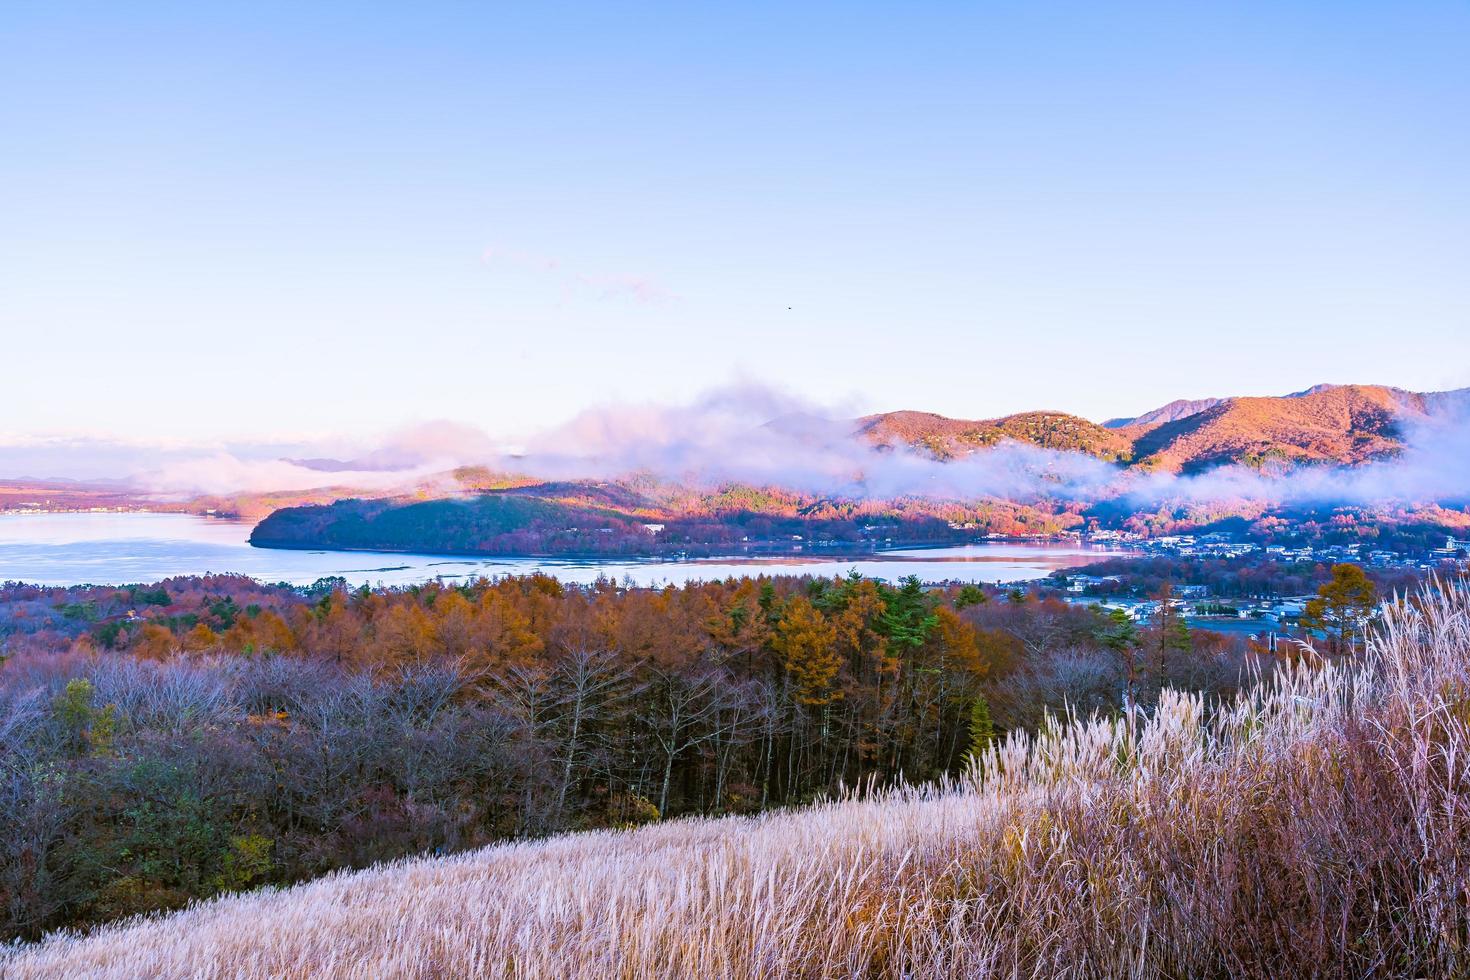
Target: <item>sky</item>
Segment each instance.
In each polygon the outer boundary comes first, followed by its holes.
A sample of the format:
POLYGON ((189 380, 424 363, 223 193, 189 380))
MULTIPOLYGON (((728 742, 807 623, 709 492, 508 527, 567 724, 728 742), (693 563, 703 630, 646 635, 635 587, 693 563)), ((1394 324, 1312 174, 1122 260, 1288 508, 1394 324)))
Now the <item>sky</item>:
POLYGON ((646 6, 614 4, 4 3, 0 20, 0 443, 60 432, 144 444, 359 436, 444 419, 514 436, 609 403, 681 404, 728 384, 761 384, 843 412, 913 408, 972 418, 1049 407, 1097 419, 1136 414, 1178 397, 1285 393, 1320 382, 1384 383, 1425 391, 1470 385, 1470 4, 1461 3, 764 3, 646 6))

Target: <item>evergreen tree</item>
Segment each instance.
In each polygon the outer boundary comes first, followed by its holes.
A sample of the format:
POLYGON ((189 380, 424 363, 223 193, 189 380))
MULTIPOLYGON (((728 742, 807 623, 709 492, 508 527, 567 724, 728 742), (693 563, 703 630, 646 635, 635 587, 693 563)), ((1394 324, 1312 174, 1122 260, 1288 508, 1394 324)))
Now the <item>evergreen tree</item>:
POLYGON ((988 702, 983 694, 978 694, 971 708, 969 720, 969 743, 968 755, 973 760, 980 759, 989 745, 997 737, 988 702))
POLYGON ((1125 705, 1130 707, 1136 703, 1137 673, 1136 653, 1139 641, 1137 627, 1124 611, 1118 609, 1109 610, 1103 626, 1096 634, 1101 643, 1120 657, 1124 665, 1126 682, 1125 705))
POLYGON ((960 610, 972 606, 985 604, 989 601, 985 591, 975 584, 967 584, 960 589, 953 603, 955 609, 960 610))
POLYGON ((903 579, 898 589, 886 588, 881 592, 884 603, 884 611, 879 618, 879 630, 894 647, 912 649, 922 645, 939 621, 933 610, 936 601, 923 587, 917 576, 910 576, 903 579))

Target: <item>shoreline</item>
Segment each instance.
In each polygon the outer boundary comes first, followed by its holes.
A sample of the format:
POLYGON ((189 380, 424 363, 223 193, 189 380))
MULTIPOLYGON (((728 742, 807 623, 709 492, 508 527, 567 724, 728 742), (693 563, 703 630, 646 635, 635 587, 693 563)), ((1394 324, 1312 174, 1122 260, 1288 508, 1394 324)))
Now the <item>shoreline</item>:
MULTIPOLYGON (((481 560, 547 560, 670 563, 768 558, 810 558, 815 560, 872 559, 876 556, 902 551, 927 551, 994 545, 1024 545, 1028 546, 1065 545, 1067 539, 1021 538, 993 538, 976 541, 899 543, 863 549, 815 548, 784 549, 775 547, 691 554, 687 550, 652 554, 625 554, 602 552, 470 552, 411 549, 370 548, 317 544, 258 544, 247 539, 247 547, 264 551, 283 551, 399 555, 481 560)), ((1076 548, 1124 557, 1136 554, 1132 551, 1079 543, 1076 548)))
MULTIPOLYGON (((317 578, 343 574, 349 581, 393 585, 442 579, 541 573, 572 583, 600 573, 650 582, 766 575, 835 575, 855 567, 870 576, 892 578, 913 572, 927 583, 1017 581, 1041 581, 1062 570, 1129 554, 1110 542, 1091 543, 1074 537, 974 538, 956 541, 900 540, 879 544, 814 546, 812 542, 769 541, 638 554, 596 552, 500 553, 335 547, 318 544, 252 544, 247 523, 179 513, 54 514, 36 520, 37 533, 22 531, 0 551, 0 578, 46 587, 144 583, 181 575, 238 574, 267 583, 285 581, 304 586, 317 578), (73 522, 44 533, 41 526, 54 521, 73 522), (192 527, 216 529, 194 541, 192 527), (54 558, 45 557, 52 546, 58 549, 54 558), (179 539, 177 549, 163 539, 179 539), (103 521, 92 529, 90 518, 103 521)), ((4 522, 14 528, 30 525, 31 521, 18 516, 4 522)))

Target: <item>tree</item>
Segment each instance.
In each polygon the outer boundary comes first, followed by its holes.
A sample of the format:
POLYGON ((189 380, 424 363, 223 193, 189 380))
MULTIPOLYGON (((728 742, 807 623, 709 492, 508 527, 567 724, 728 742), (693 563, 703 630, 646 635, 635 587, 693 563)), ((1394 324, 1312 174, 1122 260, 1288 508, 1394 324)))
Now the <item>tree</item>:
POLYGON ((989 600, 987 594, 978 586, 974 584, 966 584, 960 588, 953 602, 954 608, 959 611, 971 606, 986 604, 989 600))
POLYGON ((547 822, 545 815, 538 812, 538 791, 547 789, 551 783, 550 762, 552 748, 550 735, 557 720, 564 696, 544 665, 514 663, 489 676, 491 698, 511 723, 522 771, 521 815, 518 830, 524 834, 547 822))
POLYGON ((1356 638, 1371 620, 1378 603, 1376 587, 1360 566, 1349 563, 1333 565, 1331 579, 1319 588, 1317 597, 1308 602, 1300 619, 1301 626, 1308 631, 1321 633, 1325 639, 1328 652, 1332 654, 1351 653, 1356 646, 1356 638))
POLYGON ((99 709, 95 704, 95 687, 86 677, 69 680, 63 691, 56 699, 53 706, 54 715, 67 732, 70 742, 89 751, 104 754, 111 750, 117 727, 118 713, 116 706, 111 704, 99 709))
POLYGON ((567 797, 576 769, 586 756, 587 729, 633 693, 631 686, 631 669, 610 652, 580 650, 570 654, 554 667, 553 678, 559 686, 564 730, 560 752, 562 773, 557 800, 558 815, 565 815, 567 797))
POLYGON ((917 576, 909 576, 901 580, 899 589, 884 588, 880 591, 886 608, 879 618, 881 631, 895 647, 912 649, 921 646, 938 622, 938 617, 934 613, 935 599, 926 592, 917 576))
POLYGON ((211 649, 218 644, 218 635, 206 624, 200 621, 181 639, 182 648, 191 652, 199 652, 211 649))
POLYGON ((772 647, 780 655, 782 663, 793 682, 796 699, 807 706, 827 705, 841 696, 834 682, 840 666, 834 629, 808 599, 797 595, 787 602, 772 641, 772 647))
POLYGON ((533 620, 519 606, 514 598, 490 589, 484 593, 479 603, 477 628, 479 647, 471 652, 471 660, 476 668, 502 668, 508 665, 523 666, 535 663, 544 649, 544 642, 534 628, 533 620))
POLYGON ((1153 674, 1151 681, 1154 691, 1160 690, 1164 687, 1170 653, 1188 653, 1192 644, 1188 626, 1184 617, 1174 603, 1173 587, 1166 581, 1153 597, 1158 602, 1158 610, 1150 625, 1148 644, 1152 659, 1151 669, 1153 674))
POLYGON ((729 702, 731 693, 727 678, 718 671, 706 670, 690 675, 658 665, 649 665, 645 708, 638 714, 658 748, 662 769, 658 809, 659 815, 666 815, 674 765, 680 755, 719 738, 722 733, 723 713, 729 702))
POLYGON ((937 774, 962 762, 966 745, 966 713, 971 710, 981 679, 990 671, 977 630, 950 608, 942 606, 934 610, 938 622, 915 660, 910 708, 916 733, 923 732, 928 751, 927 770, 937 774))
POLYGON ((1125 612, 1119 609, 1112 609, 1097 634, 1098 641, 1122 659, 1125 670, 1126 681, 1125 708, 1131 709, 1136 702, 1137 672, 1136 652, 1139 640, 1137 628, 1125 612))
POLYGON ((980 760, 989 746, 997 737, 988 702, 983 694, 978 694, 971 708, 968 727, 969 737, 968 757, 974 762, 980 760))

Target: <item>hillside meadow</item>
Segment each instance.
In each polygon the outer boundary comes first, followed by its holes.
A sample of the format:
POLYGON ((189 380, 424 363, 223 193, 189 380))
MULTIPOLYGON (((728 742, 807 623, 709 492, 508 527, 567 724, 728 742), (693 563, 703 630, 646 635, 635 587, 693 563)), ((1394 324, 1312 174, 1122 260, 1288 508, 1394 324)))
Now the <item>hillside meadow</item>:
POLYGON ((1067 719, 995 744, 967 777, 943 785, 875 793, 761 816, 674 820, 627 831, 600 831, 490 847, 451 858, 404 860, 287 889, 225 897, 174 913, 8 948, 0 962, 5 977, 649 977, 895 977, 1462 976, 1470 969, 1466 872, 1470 835, 1470 594, 1459 588, 1429 588, 1409 602, 1391 605, 1363 655, 1327 664, 1308 656, 1222 704, 1166 690, 1149 718, 1067 719))

